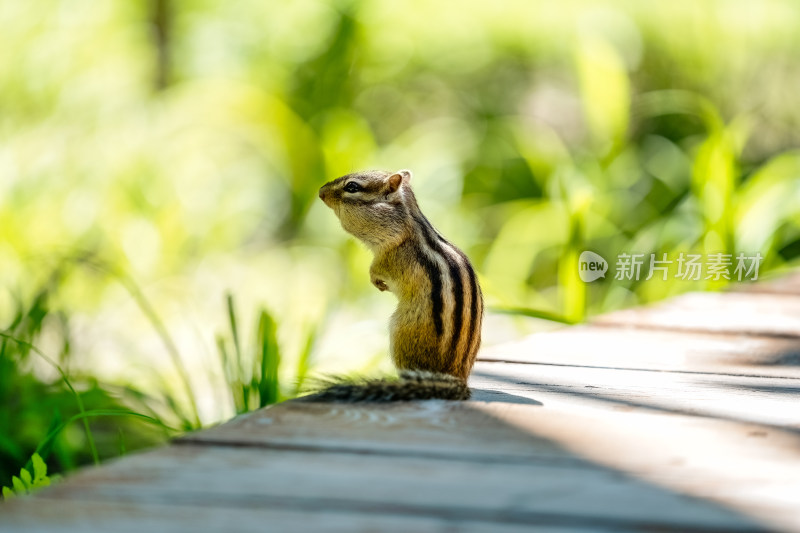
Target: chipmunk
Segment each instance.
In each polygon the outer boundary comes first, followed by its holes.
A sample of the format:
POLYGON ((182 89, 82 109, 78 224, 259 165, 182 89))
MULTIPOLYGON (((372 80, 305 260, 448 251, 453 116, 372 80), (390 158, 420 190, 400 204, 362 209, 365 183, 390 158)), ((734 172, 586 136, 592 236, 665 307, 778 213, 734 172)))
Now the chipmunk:
POLYGON ((411 171, 401 170, 396 172, 366 171, 346 175, 324 185, 318 193, 322 201, 333 210, 345 230, 366 244, 375 255, 369 271, 371 282, 379 291, 391 291, 398 299, 398 305, 390 321, 390 357, 401 375, 399 380, 382 379, 333 384, 309 398, 318 401, 396 401, 434 398, 464 400, 470 397, 467 379, 472 369, 480 345, 483 310, 483 299, 476 275, 466 255, 442 236, 421 212, 410 184, 411 171))

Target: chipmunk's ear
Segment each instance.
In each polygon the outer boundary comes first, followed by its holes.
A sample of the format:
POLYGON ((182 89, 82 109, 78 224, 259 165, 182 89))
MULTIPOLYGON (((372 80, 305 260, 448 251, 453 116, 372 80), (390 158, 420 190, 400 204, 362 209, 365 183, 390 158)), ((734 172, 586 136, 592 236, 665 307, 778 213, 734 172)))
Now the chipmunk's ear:
POLYGON ((409 182, 412 176, 411 171, 407 170, 399 170, 390 176, 388 180, 389 188, 390 192, 394 192, 398 190, 400 186, 403 182, 409 182))

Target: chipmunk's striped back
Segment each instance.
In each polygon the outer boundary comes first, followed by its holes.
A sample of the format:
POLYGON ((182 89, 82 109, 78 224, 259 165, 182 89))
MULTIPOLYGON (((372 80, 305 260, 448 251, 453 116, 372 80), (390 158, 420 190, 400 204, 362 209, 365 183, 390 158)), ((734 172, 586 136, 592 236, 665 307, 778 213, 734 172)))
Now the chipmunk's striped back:
MULTIPOLYGON (((474 271, 465 254, 441 235, 421 212, 410 185, 411 172, 403 170, 396 172, 372 171, 349 174, 331 182, 320 188, 320 197, 336 214, 344 229, 366 243, 376 255, 370 269, 371 281, 380 290, 392 291, 398 298, 398 306, 390 322, 391 356, 399 370, 422 372, 423 381, 431 382, 433 376, 442 376, 433 386, 422 389, 418 380, 410 379, 407 371, 400 385, 395 382, 387 386, 386 395, 397 399, 396 391, 409 389, 406 399, 418 399, 417 393, 442 395, 440 391, 447 389, 456 397, 464 399, 469 396, 466 381, 474 363, 480 345, 483 310, 482 294, 474 271), (461 386, 454 389, 452 375, 461 386)), ((336 391, 335 396, 363 398, 364 387, 346 385, 336 391)))
POLYGON ((409 189, 407 197, 407 206, 417 239, 416 256, 430 283, 431 316, 436 334, 439 338, 439 348, 444 358, 451 358, 451 365, 447 372, 465 379, 471 370, 479 347, 483 308, 482 294, 473 268, 465 254, 441 235, 432 225, 419 208, 413 193, 409 189))

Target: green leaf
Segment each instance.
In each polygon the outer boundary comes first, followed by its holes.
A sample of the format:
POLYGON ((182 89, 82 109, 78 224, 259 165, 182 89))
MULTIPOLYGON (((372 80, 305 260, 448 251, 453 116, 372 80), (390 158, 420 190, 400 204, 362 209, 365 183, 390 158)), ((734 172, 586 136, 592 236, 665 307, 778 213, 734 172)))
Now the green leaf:
POLYGON ((8 500, 14 497, 15 495, 13 491, 13 490, 8 487, 4 486, 2 489, 2 493, 4 500, 8 500))
POLYGON ((24 484, 20 478, 16 476, 13 476, 12 481, 14 492, 19 495, 27 494, 27 490, 24 484))
POLYGON ((20 472, 20 477, 25 486, 26 490, 32 489, 33 482, 32 477, 29 471, 23 468, 20 472))
POLYGON ((46 479, 47 475, 47 467, 45 463, 41 457, 38 453, 34 453, 32 457, 32 462, 34 473, 34 484, 42 480, 46 479))

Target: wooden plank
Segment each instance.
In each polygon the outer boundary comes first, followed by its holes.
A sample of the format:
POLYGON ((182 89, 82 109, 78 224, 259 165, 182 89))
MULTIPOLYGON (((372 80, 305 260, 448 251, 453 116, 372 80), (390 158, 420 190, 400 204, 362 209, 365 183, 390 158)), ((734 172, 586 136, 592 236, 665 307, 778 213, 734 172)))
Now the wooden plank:
MULTIPOLYGON (((796 432, 725 420, 667 413, 645 409, 609 408, 609 404, 599 400, 593 410, 585 407, 590 398, 576 400, 567 394, 560 403, 543 399, 540 416, 525 415, 516 408, 497 413, 505 422, 553 441, 579 456, 675 492, 709 500, 746 514, 773 528, 795 531, 800 530, 800 437, 796 432)), ((629 504, 636 505, 636 500, 632 499, 629 504)))
MULTIPOLYGON (((286 509, 292 506, 328 510, 332 506, 358 516, 366 513, 409 514, 447 520, 455 515, 468 522, 505 521, 584 527, 589 521, 618 520, 612 528, 733 529, 735 524, 718 525, 718 510, 747 530, 762 524, 772 527, 800 527, 794 510, 798 502, 798 435, 756 425, 654 412, 649 409, 616 410, 599 400, 593 410, 580 401, 555 401, 553 396, 541 397, 543 406, 504 404, 426 402, 389 406, 337 406, 313 404, 285 404, 238 419, 226 432, 212 431, 230 455, 228 464, 220 458, 191 460, 193 446, 178 446, 164 461, 152 459, 151 454, 130 457, 115 464, 86 472, 38 497, 60 499, 143 505, 183 505, 286 509), (627 508, 645 509, 646 523, 611 506, 609 517, 593 515, 593 502, 610 488, 618 476, 637 483, 610 493, 627 508), (421 454, 419 442, 425 443, 425 428, 439 427, 453 438, 439 454, 421 454), (303 452, 290 450, 287 436, 316 437, 316 447, 303 452), (666 523, 648 509, 651 503, 686 522, 666 523), (345 451, 335 440, 361 434, 359 447, 345 451), (669 499, 670 495, 689 495, 716 502, 711 511, 691 499, 669 499), (387 479, 394 481, 397 472, 414 474, 401 483, 384 488, 387 479), (485 492, 509 498, 485 507, 485 492), (319 483, 321 471, 325 480, 317 494, 296 479, 300 475, 308 486, 319 483), (454 492, 476 490, 458 499, 462 507, 447 499, 454 492), (247 457, 272 457, 257 470, 247 457), (476 451, 474 427, 486 433, 477 443, 487 450, 476 451), (296 458, 283 470, 268 470, 291 456, 296 458), (239 433, 243 419, 253 423, 244 439, 239 433), (504 484, 521 484, 520 492, 502 492, 504 484), (542 508, 517 507, 530 499, 542 504, 542 508), (308 410, 314 415, 301 424, 297 413, 308 410), (282 486, 298 486, 288 501, 282 486), (494 449, 517 450, 517 455, 494 454, 494 449), (269 449, 277 432, 282 448, 269 449), (452 410, 462 413, 456 424, 447 413, 452 410), (402 438, 405 428, 416 434, 415 439, 402 438), (424 492, 431 476, 436 479, 431 492, 424 492), (367 487, 369 494, 352 493, 353 488, 367 487), (279 494, 263 493, 271 482, 279 494), (348 501, 324 499, 344 494, 348 501), (386 439, 401 438, 390 449, 386 439), (281 417, 283 411, 295 411, 294 416, 281 417), (332 465, 344 465, 338 470, 324 470, 332 465), (754 518, 742 522, 740 512, 754 518), (259 434, 267 449, 260 449, 259 434), (371 449, 370 437, 378 442, 371 449)), ((504 385, 503 391, 520 392, 504 385)))
MULTIPOLYGON (((481 533, 487 531, 488 524, 463 520, 376 513, 356 513, 339 510, 327 511, 312 509, 296 511, 273 508, 202 506, 177 504, 139 503, 113 503, 93 501, 34 499, 13 502, 10 512, 4 513, 0 519, 0 532, 16 533, 23 532, 82 533, 92 532, 135 533, 147 532, 168 533, 200 532, 209 533, 265 533, 283 531, 323 531, 331 533, 376 532, 399 533, 437 531, 456 531, 466 533, 481 533)), ((527 533, 531 530, 529 525, 491 523, 491 531, 499 533, 527 533)), ((556 533, 582 531, 576 527, 537 524, 537 531, 556 533)), ((604 531, 603 527, 590 527, 584 531, 604 531)))
MULTIPOLYGON (((724 507, 678 493, 601 466, 567 466, 555 464, 501 463, 330 453, 323 454, 241 448, 184 445, 130 457, 101 469, 87 470, 72 478, 69 484, 56 486, 36 497, 45 507, 55 500, 65 501, 172 505, 308 512, 341 512, 353 515, 413 516, 457 524, 510 525, 534 524, 615 529, 690 531, 721 530, 737 531, 758 528, 758 523, 724 507)), ((269 522, 279 530, 286 530, 284 524, 269 522)))
POLYGON ((469 403, 429 401, 371 405, 367 404, 340 405, 334 404, 289 402, 237 418, 221 426, 190 434, 178 439, 178 443, 248 445, 274 449, 410 456, 447 460, 456 456, 466 460, 505 462, 527 460, 550 461, 576 459, 547 440, 530 435, 520 440, 518 431, 499 420, 494 413, 477 410, 469 403))
POLYGON ((484 349, 479 356, 481 361, 499 361, 608 368, 620 368, 662 371, 725 374, 800 378, 800 339, 789 339, 726 333, 715 334, 645 329, 634 329, 610 325, 605 327, 578 326, 532 335, 520 341, 484 349))
MULTIPOLYGON (((324 450, 326 433, 335 432, 336 426, 319 431, 320 447, 311 453, 258 448, 252 434, 248 444, 255 449, 239 447, 244 439, 229 440, 230 462, 190 458, 205 447, 179 446, 164 460, 147 455, 134 464, 135 456, 103 468, 82 473, 67 484, 44 493, 41 497, 120 502, 187 504, 183 495, 198 497, 189 503, 200 506, 240 506, 248 503, 246 494, 264 494, 271 482, 283 496, 285 485, 297 486, 295 496, 321 498, 348 495, 347 509, 356 514, 366 512, 361 504, 374 496, 417 516, 438 513, 453 516, 460 512, 449 497, 468 491, 456 500, 479 511, 470 521, 497 520, 569 523, 578 526, 602 518, 592 514, 594 502, 609 490, 624 507, 644 508, 649 519, 660 521, 660 514, 649 511, 649 494, 672 515, 681 516, 680 529, 711 527, 686 500, 673 500, 647 491, 650 485, 672 494, 692 495, 749 516, 771 527, 800 527, 795 511, 800 493, 797 458, 800 448, 797 435, 750 424, 633 410, 587 409, 582 403, 545 401, 542 407, 528 405, 432 402, 403 405, 429 414, 429 403, 439 404, 443 410, 473 410, 480 420, 487 415, 508 426, 502 438, 515 440, 519 449, 528 443, 534 456, 540 442, 550 442, 539 462, 529 457, 493 459, 491 454, 463 453, 456 443, 449 458, 418 456, 413 447, 405 457, 402 443, 389 455, 380 443, 371 454, 368 447, 346 453, 324 450), (248 458, 273 457, 259 468, 277 468, 293 455, 296 460, 282 470, 257 470, 248 458), (492 499, 499 508, 490 512, 484 497, 486 492, 518 502, 513 506, 492 499), (614 483, 614 476, 645 483, 631 492, 614 483), (523 514, 505 513, 530 499, 542 504, 542 508, 523 507, 523 514), (398 472, 411 472, 411 477, 388 487, 382 486, 398 472), (553 460, 552 448, 573 460, 553 460), (503 485, 520 485, 520 492, 503 492, 503 485), (220 489, 243 492, 222 497, 220 489), (302 483, 319 484, 318 494, 302 483), (349 492, 367 486, 368 495, 349 492), (331 464, 340 465, 340 470, 325 470, 331 464), (553 508, 565 514, 553 519, 553 508), (420 508, 425 501, 432 507, 420 508)), ((350 430, 360 425, 374 428, 373 435, 382 436, 387 430, 386 422, 371 416, 369 406, 352 407, 350 430)), ((626 527, 644 527, 636 517, 612 506, 609 510, 626 527)), ((291 502, 270 495, 251 504, 260 508, 270 505, 285 509, 291 502)), ((288 404, 257 413, 274 419, 274 411, 315 407, 311 404, 288 404)), ((272 421, 260 427, 266 443, 275 425, 272 421)), ((447 428, 463 442, 462 426, 447 428)), ((324 426, 326 418, 317 410, 317 423, 324 426)), ((317 509, 323 502, 312 499, 308 505, 317 509)), ((491 438, 484 438, 484 446, 492 446, 491 438)), ((751 519, 745 529, 756 526, 751 519)))
POLYGON ((585 404, 586 409, 634 409, 683 414, 779 427, 800 433, 800 379, 787 379, 729 375, 664 372, 588 367, 568 367, 555 365, 511 364, 478 362, 470 385, 482 391, 475 394, 476 399, 490 401, 494 398, 508 397, 538 401, 549 405, 567 395, 585 404))
POLYGON ((800 339, 800 298, 792 295, 748 293, 744 292, 729 292, 727 293, 689 293, 652 306, 624 310, 607 314, 592 321, 594 325, 687 331, 756 335, 790 339, 800 339))
MULTIPOLYGON (((430 456, 446 456, 455 452, 499 459, 510 457, 560 457, 558 450, 545 442, 519 444, 507 427, 490 414, 478 415, 464 406, 431 402, 393 406, 333 406, 322 404, 288 404, 282 408, 268 411, 266 415, 241 417, 224 426, 187 436, 183 440, 190 442, 220 442, 255 443, 264 447, 301 449, 364 450, 391 454, 414 453, 430 456)), ((698 374, 551 365, 510 364, 478 362, 470 386, 484 390, 475 397, 486 401, 537 404, 565 395, 587 400, 587 406, 595 408, 642 409, 726 419, 770 426, 784 426, 791 430, 800 430, 800 411, 790 399, 800 397, 800 380, 707 374, 698 374)))
MULTIPOLYGON (((534 391, 529 395, 544 405, 469 402, 465 404, 442 402, 411 403, 393 407, 367 406, 336 407, 317 404, 289 404, 244 418, 248 423, 202 434, 204 443, 291 448, 293 442, 308 450, 323 453, 327 449, 359 455, 418 456, 421 446, 430 453, 422 457, 441 461, 441 453, 449 453, 449 459, 488 463, 552 464, 568 467, 586 459, 679 493, 709 499, 775 527, 800 528, 800 518, 795 511, 800 502, 800 437, 796 432, 778 427, 713 417, 690 416, 677 411, 645 404, 638 405, 602 398, 602 390, 591 389, 584 396, 567 393, 534 391), (421 414, 433 405, 442 411, 433 417, 429 411, 423 418, 439 420, 440 431, 415 417, 414 408, 421 414), (292 423, 304 437, 295 442, 292 431, 279 426, 292 423), (309 408, 313 414, 303 425, 298 412, 309 408), (276 425, 276 411, 295 411, 276 425), (349 447, 347 435, 357 434, 358 447, 349 447), (259 429, 258 416, 267 416, 270 422, 259 429), (470 423, 470 412, 476 413, 475 424, 470 423), (486 416, 496 419, 494 424, 487 424, 486 416), (406 429, 416 434, 409 440, 406 429), (315 442, 316 448, 307 448, 309 442, 315 442), (494 432, 505 424, 502 434, 494 432)), ((525 390, 514 389, 507 381, 500 386, 501 393, 524 400, 525 390)), ((575 505, 585 505, 580 498, 575 505)), ((531 365, 518 365, 530 370, 531 365)))

